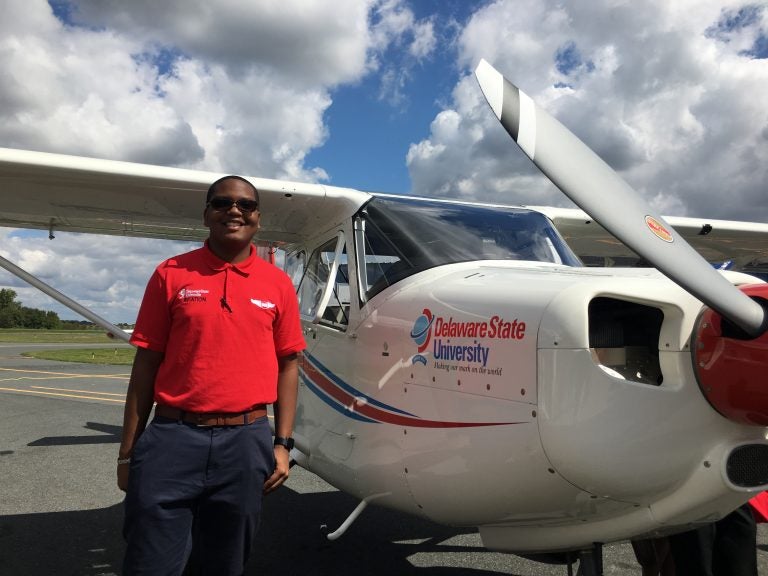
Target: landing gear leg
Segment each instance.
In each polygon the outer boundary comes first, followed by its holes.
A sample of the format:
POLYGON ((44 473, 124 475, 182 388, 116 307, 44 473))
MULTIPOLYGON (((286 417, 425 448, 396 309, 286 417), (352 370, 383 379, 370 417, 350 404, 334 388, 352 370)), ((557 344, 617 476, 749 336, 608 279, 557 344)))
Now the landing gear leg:
POLYGON ((592 548, 580 551, 579 554, 579 568, 576 576, 603 576, 602 544, 598 543, 594 543, 592 548))

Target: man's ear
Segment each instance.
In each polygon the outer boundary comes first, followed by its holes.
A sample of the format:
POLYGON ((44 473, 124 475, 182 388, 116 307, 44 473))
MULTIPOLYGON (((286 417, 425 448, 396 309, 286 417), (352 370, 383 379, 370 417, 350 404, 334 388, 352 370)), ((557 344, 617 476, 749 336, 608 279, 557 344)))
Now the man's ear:
POLYGON ((205 227, 210 228, 209 220, 208 219, 209 212, 208 207, 206 207, 203 212, 203 222, 205 227))

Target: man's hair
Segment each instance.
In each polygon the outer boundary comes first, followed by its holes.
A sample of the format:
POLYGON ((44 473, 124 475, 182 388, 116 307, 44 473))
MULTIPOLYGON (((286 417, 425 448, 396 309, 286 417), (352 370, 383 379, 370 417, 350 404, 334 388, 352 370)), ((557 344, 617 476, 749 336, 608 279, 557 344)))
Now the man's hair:
POLYGON ((259 198, 259 194, 257 189, 251 182, 244 178, 240 176, 234 175, 229 175, 222 177, 212 183, 208 189, 206 197, 206 205, 211 199, 215 193, 217 186, 222 182, 229 179, 234 179, 239 180, 249 185, 252 189, 254 193, 254 197, 258 204, 260 203, 259 198))

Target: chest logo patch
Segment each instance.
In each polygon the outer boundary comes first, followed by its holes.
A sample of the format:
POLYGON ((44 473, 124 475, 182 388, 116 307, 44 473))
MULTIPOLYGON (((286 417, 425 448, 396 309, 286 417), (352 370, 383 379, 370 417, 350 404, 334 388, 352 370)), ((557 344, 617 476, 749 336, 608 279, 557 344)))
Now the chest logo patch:
POLYGON ((269 301, 264 301, 257 299, 251 299, 250 302, 260 308, 265 309, 271 309, 275 308, 275 304, 269 301))
POLYGON ((207 302, 207 295, 209 294, 209 290, 205 289, 200 289, 184 288, 179 291, 178 295, 181 300, 185 302, 207 302))

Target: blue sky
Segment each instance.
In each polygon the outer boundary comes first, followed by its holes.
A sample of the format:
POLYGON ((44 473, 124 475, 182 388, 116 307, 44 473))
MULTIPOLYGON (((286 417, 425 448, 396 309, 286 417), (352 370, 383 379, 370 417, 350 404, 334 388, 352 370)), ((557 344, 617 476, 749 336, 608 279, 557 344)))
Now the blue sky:
POLYGON ((327 144, 311 151, 306 160, 307 164, 323 166, 330 176, 329 182, 335 185, 352 187, 372 191, 410 192, 410 180, 405 161, 409 145, 428 136, 430 127, 419 120, 435 116, 439 110, 438 100, 445 91, 445 76, 457 77, 450 61, 444 61, 425 70, 412 81, 412 86, 418 90, 419 98, 410 100, 395 107, 377 96, 377 78, 369 77, 359 85, 341 87, 332 93, 334 103, 323 116, 332 139, 327 144))
POLYGON ((368 76, 358 85, 343 86, 332 92, 333 104, 324 116, 333 143, 314 150, 307 156, 307 163, 324 166, 334 185, 355 187, 362 190, 407 193, 412 190, 405 159, 409 146, 429 136, 429 124, 423 120, 433 118, 449 102, 450 94, 458 79, 456 37, 472 13, 487 2, 452 0, 420 0, 409 4, 417 18, 432 18, 437 22, 438 47, 428 62, 417 64, 408 77, 407 91, 397 103, 379 93, 381 80, 378 76, 368 76))
MULTIPOLYGON (((768 222, 768 99, 761 97, 768 85, 768 7, 762 2, 731 0, 647 0, 643 2, 532 0, 463 1, 459 0, 167 0, 163 2, 104 2, 100 0, 7 0, 0 26, 0 146, 343 186, 369 190, 512 204, 571 206, 568 200, 533 168, 492 117, 471 72, 484 57, 593 148, 662 214, 768 222)), ((150 270, 162 259, 189 248, 178 243, 60 234, 51 242, 45 233, 0 229, 0 253, 113 321, 132 321, 150 270)), ((16 289, 27 306, 60 308, 11 277, 0 272, 0 286, 16 289)))

